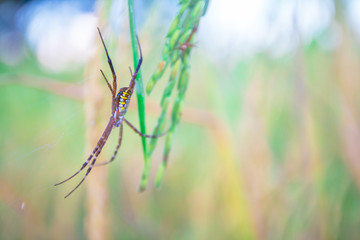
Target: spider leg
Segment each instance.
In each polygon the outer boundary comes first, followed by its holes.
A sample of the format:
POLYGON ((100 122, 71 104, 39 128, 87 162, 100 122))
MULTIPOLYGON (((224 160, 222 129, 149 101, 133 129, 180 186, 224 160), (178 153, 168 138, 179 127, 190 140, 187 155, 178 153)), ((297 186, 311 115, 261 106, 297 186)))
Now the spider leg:
MULTIPOLYGON (((89 161, 93 158, 90 166, 89 167, 85 176, 86 177, 91 170, 92 167, 106 142, 111 132, 114 125, 114 121, 113 117, 111 117, 107 126, 97 144, 95 148, 89 157, 83 164, 81 168, 74 174, 70 177, 59 183, 55 184, 55 186, 59 185, 66 182, 74 177, 79 173, 88 165, 89 161), (94 159, 93 157, 95 155, 94 159)), ((66 197, 70 195, 68 193, 68 195, 66 197)), ((78 187, 77 185, 76 189, 78 187)))
POLYGON ((168 132, 168 130, 158 135, 151 135, 143 134, 134 126, 127 120, 124 117, 124 120, 132 130, 133 130, 139 135, 142 137, 151 138, 156 138, 166 135, 168 132))
POLYGON ((119 136, 118 143, 115 150, 113 155, 109 161, 103 162, 95 165, 95 167, 100 166, 102 166, 110 163, 114 160, 121 145, 123 132, 123 124, 120 125, 119 136))
POLYGON ((115 119, 111 118, 101 138, 98 143, 99 147, 98 151, 96 152, 94 157, 89 167, 86 172, 85 176, 83 178, 75 188, 64 197, 66 198, 72 194, 84 181, 88 175, 91 171, 93 167, 94 166, 98 156, 103 148, 110 134, 114 124, 114 120, 115 119))
POLYGON ((85 175, 76 187, 63 198, 66 198, 72 194, 84 181, 92 169, 97 159, 97 158, 101 151, 104 145, 104 142, 101 147, 100 146, 99 151, 96 152, 95 156, 92 161, 91 164, 87 170, 85 175))
POLYGON ((136 36, 137 38, 138 48, 139 46, 140 57, 138 61, 138 63, 134 73, 133 75, 131 69, 130 70, 132 77, 130 82, 129 87, 131 90, 134 88, 135 84, 135 80, 141 65, 143 60, 142 51, 139 40, 138 36, 136 36))
POLYGON ((101 69, 100 70, 106 82, 108 87, 112 93, 113 97, 115 96, 116 92, 114 92, 112 88, 105 75, 101 69))
POLYGON ((102 42, 107 56, 109 66, 111 70, 113 77, 113 89, 114 93, 116 93, 117 87, 116 76, 114 68, 112 62, 110 58, 105 44, 101 33, 99 28, 97 28, 102 42))
POLYGON ((81 168, 75 173, 71 176, 64 180, 60 182, 55 184, 55 186, 61 185, 62 184, 66 182, 74 177, 79 173, 87 166, 89 162, 93 157, 93 155, 97 153, 99 149, 99 142, 98 144, 93 151, 89 157, 83 164, 81 168))

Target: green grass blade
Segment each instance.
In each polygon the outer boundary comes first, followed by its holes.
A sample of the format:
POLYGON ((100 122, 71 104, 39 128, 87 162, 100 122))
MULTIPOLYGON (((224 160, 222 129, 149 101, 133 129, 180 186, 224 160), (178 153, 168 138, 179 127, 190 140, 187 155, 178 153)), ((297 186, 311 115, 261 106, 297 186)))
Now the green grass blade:
MULTIPOLYGON (((137 76, 136 81, 136 93, 138 105, 138 110, 140 129, 141 133, 146 134, 145 113, 145 96, 143 84, 142 79, 141 69, 140 69, 137 76)), ((133 0, 128 0, 129 23, 130 27, 130 32, 132 48, 134 65, 134 69, 136 68, 139 58, 138 54, 138 50, 136 36, 136 30, 134 16, 134 5, 133 0)), ((146 189, 147 181, 148 177, 146 173, 150 163, 149 158, 147 154, 147 142, 145 137, 142 137, 142 142, 144 158, 144 166, 143 173, 141 179, 139 190, 142 191, 146 189)))

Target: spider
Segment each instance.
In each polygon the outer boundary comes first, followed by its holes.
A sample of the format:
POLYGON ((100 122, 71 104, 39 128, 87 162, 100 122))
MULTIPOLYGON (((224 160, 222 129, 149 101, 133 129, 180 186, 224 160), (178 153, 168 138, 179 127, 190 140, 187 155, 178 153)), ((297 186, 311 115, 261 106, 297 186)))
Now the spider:
POLYGON ((194 34, 197 30, 197 27, 194 27, 192 30, 191 34, 189 36, 184 43, 180 44, 180 46, 176 48, 182 51, 183 52, 189 48, 191 47, 195 47, 197 45, 189 42, 191 41, 191 40, 194 34))
POLYGON ((116 76, 112 62, 110 58, 101 33, 99 28, 97 28, 103 45, 107 56, 109 66, 113 76, 113 82, 112 87, 110 84, 102 70, 100 68, 100 71, 110 90, 112 94, 112 103, 111 114, 110 119, 103 133, 96 146, 88 158, 83 164, 80 169, 68 178, 54 185, 57 186, 66 182, 74 177, 89 165, 85 175, 75 188, 64 197, 66 198, 72 194, 84 181, 94 166, 105 165, 113 161, 115 158, 120 147, 122 140, 123 126, 123 122, 124 122, 139 135, 143 137, 152 138, 156 138, 165 134, 165 133, 158 135, 149 135, 143 134, 138 130, 128 121, 124 117, 127 111, 129 104, 134 88, 135 84, 135 80, 143 60, 141 46, 138 37, 137 38, 138 48, 139 46, 140 57, 136 68, 134 74, 132 72, 131 67, 129 67, 131 76, 131 80, 129 86, 127 87, 120 88, 118 93, 116 95, 117 89, 117 85, 116 76), (119 136, 118 143, 116 147, 113 155, 110 160, 99 164, 95 164, 96 160, 104 146, 111 132, 114 127, 119 127, 119 136))

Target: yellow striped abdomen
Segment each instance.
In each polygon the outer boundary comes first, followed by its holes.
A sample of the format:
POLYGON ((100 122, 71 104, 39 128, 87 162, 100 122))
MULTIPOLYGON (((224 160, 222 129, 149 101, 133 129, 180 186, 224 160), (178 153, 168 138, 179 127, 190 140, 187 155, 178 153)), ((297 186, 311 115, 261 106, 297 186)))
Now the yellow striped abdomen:
POLYGON ((131 94, 129 89, 125 88, 127 89, 121 89, 118 95, 119 99, 119 112, 122 116, 123 115, 126 113, 128 107, 131 94))

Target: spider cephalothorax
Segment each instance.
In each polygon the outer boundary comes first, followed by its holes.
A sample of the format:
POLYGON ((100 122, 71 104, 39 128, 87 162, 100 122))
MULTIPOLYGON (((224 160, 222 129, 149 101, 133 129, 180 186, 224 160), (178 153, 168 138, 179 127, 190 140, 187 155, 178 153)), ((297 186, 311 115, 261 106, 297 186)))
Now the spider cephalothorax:
POLYGON ((119 127, 119 135, 118 144, 112 157, 109 161, 98 164, 96 165, 104 165, 109 163, 114 160, 122 141, 123 121, 127 124, 138 134, 143 137, 155 138, 164 135, 149 135, 143 134, 138 130, 129 122, 124 117, 127 111, 134 88, 135 84, 135 80, 143 60, 142 55, 141 47, 138 38, 137 38, 140 55, 140 57, 134 73, 133 75, 130 67, 131 79, 129 86, 121 88, 117 94, 117 85, 116 76, 112 62, 110 58, 99 28, 98 27, 98 31, 104 47, 107 57, 110 69, 112 73, 113 77, 113 82, 112 87, 110 84, 102 70, 100 70, 112 94, 112 112, 107 126, 93 151, 88 158, 77 172, 70 177, 59 183, 55 184, 55 186, 62 184, 76 176, 79 173, 86 167, 89 165, 85 174, 85 175, 78 185, 68 194, 64 197, 66 198, 78 188, 83 182, 94 166, 98 156, 105 144, 111 132, 114 127, 119 127))

